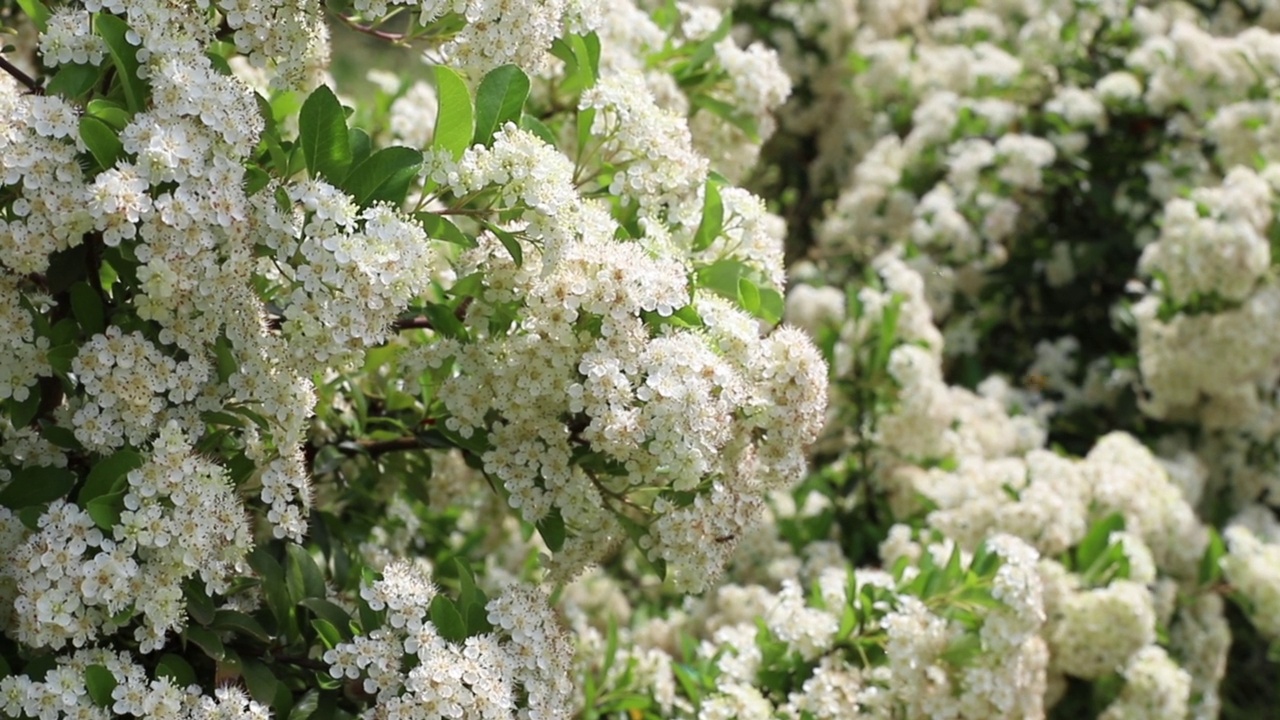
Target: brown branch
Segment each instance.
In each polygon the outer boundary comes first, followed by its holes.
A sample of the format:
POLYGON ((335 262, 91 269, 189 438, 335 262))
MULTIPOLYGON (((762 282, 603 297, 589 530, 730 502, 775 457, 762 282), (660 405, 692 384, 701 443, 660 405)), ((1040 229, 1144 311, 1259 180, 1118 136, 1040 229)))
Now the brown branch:
POLYGON ((0 69, 2 69, 21 83, 33 94, 43 94, 43 90, 38 82, 0 55, 0 69))
POLYGON ((329 664, 320 660, 299 656, 273 653, 271 658, 279 662, 303 668, 327 673, 330 668, 329 664))
POLYGON ((362 25, 346 15, 339 14, 338 16, 344 24, 353 30, 383 40, 398 44, 404 43, 409 36, 404 33, 395 33, 379 30, 370 25, 362 25))
POLYGON ((385 440, 364 440, 340 443, 336 446, 339 451, 349 456, 366 455, 376 457, 386 453, 418 450, 425 448, 418 437, 413 435, 409 435, 385 440))
POLYGON ((404 318, 396 320, 391 326, 397 331, 417 329, 423 329, 432 330, 434 328, 429 318, 422 316, 418 316, 410 318, 404 318))

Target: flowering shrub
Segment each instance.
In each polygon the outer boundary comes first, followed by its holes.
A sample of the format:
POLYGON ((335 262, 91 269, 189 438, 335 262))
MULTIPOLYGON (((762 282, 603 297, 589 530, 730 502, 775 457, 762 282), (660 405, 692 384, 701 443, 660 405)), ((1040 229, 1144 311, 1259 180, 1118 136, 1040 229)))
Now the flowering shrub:
POLYGON ((0 2, 9 44, 0 59, 0 304, 11 354, 0 366, 0 597, 0 715, 7 717, 259 717, 1122 718, 1258 717, 1274 704, 1280 642, 1278 287, 1271 260, 1280 177, 1274 169, 1280 7, 1259 3, 914 0, 355 2, 0 2), (395 70, 331 76, 354 35, 375 43, 395 70))

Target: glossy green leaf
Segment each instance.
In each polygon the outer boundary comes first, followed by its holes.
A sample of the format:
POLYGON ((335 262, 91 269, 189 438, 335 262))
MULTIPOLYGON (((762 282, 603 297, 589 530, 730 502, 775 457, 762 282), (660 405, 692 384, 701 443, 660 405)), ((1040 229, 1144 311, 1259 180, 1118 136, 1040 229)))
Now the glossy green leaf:
POLYGON ((708 111, 717 117, 742 131, 752 141, 759 141, 759 130, 755 117, 749 113, 745 112, 735 105, 704 94, 695 94, 690 100, 694 107, 708 111))
POLYGON ((557 141, 556 137, 546 125, 536 117, 526 113, 520 118, 520 127, 532 133, 550 145, 556 145, 557 141))
POLYGON ((194 670, 185 658, 173 653, 167 653, 161 657, 156 669, 156 678, 169 678, 178 687, 183 688, 195 683, 196 677, 194 670))
POLYGON ((331 648, 335 647, 343 642, 343 638, 338 630, 333 624, 322 618, 312 618, 311 624, 324 644, 326 648, 331 648))
POLYGON ((31 386, 26 398, 20 401, 16 400, 11 397, 3 401, 2 406, 10 421, 14 427, 24 427, 30 425, 40 411, 42 392, 38 382, 31 386))
POLYGON ((299 602, 306 598, 325 597, 326 589, 323 574, 310 553, 299 544, 290 543, 285 546, 288 560, 287 579, 287 586, 294 601, 299 602))
POLYGON ((554 509, 535 525, 551 552, 557 552, 562 548, 566 539, 566 528, 564 520, 558 509, 554 509))
POLYGON ((194 626, 189 626, 182 633, 186 641, 197 646, 209 657, 214 660, 222 660, 226 654, 225 646, 215 633, 202 627, 194 626))
POLYGON ((571 35, 556 40, 550 49, 551 53, 565 62, 565 76, 561 88, 568 92, 578 92, 594 85, 599 74, 600 41, 595 32, 585 36, 571 35))
POLYGON ((769 287, 758 287, 760 299, 758 316, 766 322, 772 324, 780 322, 785 311, 785 297, 778 291, 769 287))
POLYGON ((1199 568, 1199 581, 1201 585, 1211 585, 1216 583, 1222 578, 1221 559, 1228 553, 1222 537, 1212 526, 1209 530, 1209 541, 1202 556, 1199 568))
POLYGON ((430 618, 442 637, 455 642, 465 640, 467 633, 466 623, 453 602, 446 596, 438 593, 432 600, 430 607, 430 618))
POLYGON ((45 32, 51 14, 47 6, 39 0, 17 0, 17 4, 40 32, 45 32))
POLYGON ((530 82, 526 74, 516 65, 504 65, 489 72, 482 80, 477 91, 475 105, 476 124, 473 144, 489 145, 496 131, 508 122, 515 122, 519 119, 530 90, 530 82))
POLYGON ((75 483, 77 478, 75 473, 64 468, 37 466, 15 470, 10 481, 0 492, 0 505, 13 509, 17 509, 49 502, 65 496, 75 483))
POLYGON ((298 140, 305 162, 305 166, 312 177, 321 177, 336 185, 345 177, 352 162, 352 156, 344 109, 334 93, 326 85, 320 85, 302 104, 298 118, 298 140))
POLYGON ((129 121, 129 114, 124 108, 117 104, 104 99, 94 99, 87 104, 85 114, 101 120, 117 131, 122 130, 126 127, 129 121))
POLYGON ((1110 537, 1112 533, 1123 530, 1125 526, 1124 516, 1120 513, 1114 513, 1097 521, 1092 525, 1076 550, 1076 572, 1082 572, 1091 567, 1103 554, 1110 543, 1110 537))
POLYGON ((694 236, 692 247, 693 252, 701 252, 709 248, 723 231, 724 209, 720 194, 721 183, 709 178, 706 183, 701 221, 694 236))
POLYGON ((114 704, 112 693, 118 683, 117 679, 109 669, 102 665, 95 664, 85 668, 85 686, 92 701, 97 707, 108 708, 114 704))
POLYGON ((432 329, 443 336, 451 338, 465 339, 469 336, 466 327, 457 317, 454 310, 446 305, 435 303, 426 303, 423 309, 431 323, 432 329))
MULTIPOLYGON (((105 312, 100 295, 86 281, 79 281, 70 287, 70 297, 73 315, 86 334, 93 335, 105 331, 105 312)), ((105 132, 111 132, 102 122, 92 118, 82 118, 81 129, 83 130, 87 123, 103 128, 105 132)))
POLYGON ((740 277, 738 281, 738 296, 740 304, 746 311, 757 317, 760 313, 760 294, 758 289, 754 282, 744 277, 740 277))
POLYGON ((67 64, 60 67, 51 79, 45 89, 45 93, 49 95, 56 95, 73 100, 82 96, 94 87, 102 77, 102 69, 93 65, 67 64))
POLYGON ((103 13, 94 14, 93 24, 95 33, 104 40, 122 90, 126 106, 131 113, 138 113, 145 109, 149 92, 148 84, 138 76, 140 65, 137 59, 137 48, 126 39, 130 29, 124 20, 114 15, 103 13))
POLYGON ((84 504, 84 508, 99 529, 109 531, 118 526, 123 509, 125 492, 119 491, 95 497, 84 504))
POLYGON ((322 619, 335 628, 340 635, 341 641, 350 641, 353 637, 350 628, 352 620, 351 616, 345 609, 326 599, 317 597, 303 599, 299 604, 312 612, 316 619, 322 619))
POLYGON ((204 583, 193 579, 188 579, 183 585, 183 594, 186 601, 186 607, 189 616, 198 623, 202 625, 208 625, 213 621, 215 613, 215 607, 213 599, 205 592, 204 583))
POLYGON ((401 205, 422 164, 422 155, 419 151, 403 146, 394 146, 381 149, 356 166, 342 184, 343 188, 354 197, 359 206, 367 206, 377 202, 387 202, 397 206, 401 205))
POLYGON ((518 239, 514 234, 503 230, 490 223, 485 223, 485 228, 498 238, 501 243, 511 256, 514 263, 519 267, 523 265, 523 257, 522 248, 518 239))
POLYGON ((366 131, 360 128, 350 128, 348 131, 348 138, 352 156, 352 168, 356 167, 370 157, 373 151, 372 144, 372 140, 366 131))
POLYGON ((427 212, 421 212, 414 215, 430 238, 437 240, 441 240, 470 249, 477 246, 476 240, 465 234, 449 219, 439 214, 427 212))
POLYGON ((263 643, 270 643, 272 639, 270 635, 258 620, 247 614, 239 611, 228 609, 220 609, 215 611, 209 624, 212 629, 220 631, 227 631, 234 632, 242 636, 246 636, 263 643))
POLYGON ((267 606, 275 620, 278 632, 291 638, 296 637, 298 633, 296 614, 285 581, 285 573, 278 561, 263 547, 258 547, 247 556, 251 567, 259 574, 267 606))
POLYGON ((450 152, 455 159, 459 158, 469 145, 474 134, 474 112, 470 92, 464 79, 456 71, 444 66, 436 66, 435 71, 439 104, 432 146, 450 152))
POLYGON ((241 673, 250 695, 256 702, 269 706, 275 697, 277 688, 278 680, 267 665, 254 658, 248 657, 242 657, 240 663, 241 673))
POLYGON ((293 706, 289 713, 287 720, 306 720, 316 713, 319 706, 319 691, 313 688, 305 693, 293 706))
POLYGON ((741 262, 734 260, 721 260, 698 269, 696 273, 698 286, 715 292, 736 303, 740 302, 739 291, 739 280, 743 275, 744 267, 741 262))

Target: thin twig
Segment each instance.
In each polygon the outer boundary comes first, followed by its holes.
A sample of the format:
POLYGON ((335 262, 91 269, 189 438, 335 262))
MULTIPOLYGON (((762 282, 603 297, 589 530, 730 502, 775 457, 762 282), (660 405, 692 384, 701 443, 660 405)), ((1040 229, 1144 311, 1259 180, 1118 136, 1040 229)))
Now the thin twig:
POLYGON ((0 69, 2 69, 21 83, 28 88, 31 93, 36 94, 44 94, 40 84, 17 67, 0 55, 0 69))

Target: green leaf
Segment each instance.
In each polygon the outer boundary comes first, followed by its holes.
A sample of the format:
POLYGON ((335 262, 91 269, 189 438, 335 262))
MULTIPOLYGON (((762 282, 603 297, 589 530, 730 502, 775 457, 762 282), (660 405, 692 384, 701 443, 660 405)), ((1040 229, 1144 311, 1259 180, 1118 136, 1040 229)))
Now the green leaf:
POLYGON ((366 131, 360 128, 350 128, 348 131, 349 144, 351 148, 352 156, 352 166, 355 167, 369 158, 373 151, 372 146, 372 140, 366 131))
POLYGON ((709 265, 699 268, 696 272, 697 285, 712 291, 741 306, 740 285, 739 281, 744 275, 745 266, 738 260, 726 259, 717 261, 709 265))
POLYGON ((116 688, 118 681, 111 671, 104 666, 95 664, 86 668, 85 673, 86 688, 90 698, 97 707, 110 708, 113 704, 112 691, 116 688))
POLYGON ((260 546, 249 554, 248 559, 251 566, 260 576, 267 605, 277 625, 277 630, 289 639, 297 637, 298 633, 296 614, 285 583, 284 570, 266 548, 260 546))
POLYGON ((551 53, 565 62, 565 79, 560 87, 567 92, 577 92, 593 86, 598 78, 599 71, 600 41, 595 32, 586 36, 572 35, 556 40, 550 49, 551 53))
POLYGON ((686 696, 696 704, 700 701, 702 694, 701 674, 693 667, 682 663, 676 663, 671 666, 675 676, 686 696))
POLYGON ((577 151, 578 155, 576 165, 581 162, 583 155, 586 151, 588 144, 592 138, 592 129, 597 112, 596 108, 586 108, 579 111, 575 120, 576 126, 577 151))
POLYGON ((423 309, 431 323, 432 329, 445 337, 463 339, 468 338, 468 333, 464 324, 457 318, 453 309, 446 305, 428 302, 423 309))
POLYGON ((120 491, 96 497, 84 504, 84 508, 99 529, 109 531, 119 524, 124 505, 125 491, 120 491))
POLYGON ((186 606, 189 616, 198 623, 202 625, 209 625, 215 617, 215 607, 213 599, 206 593, 202 582, 193 578, 183 583, 183 594, 186 600, 186 606))
POLYGON ((272 639, 270 635, 261 624, 253 617, 240 611, 228 609, 218 609, 213 615, 209 626, 213 629, 219 631, 230 631, 243 636, 247 636, 268 645, 272 639))
POLYGON ((1110 537, 1112 533, 1123 530, 1125 526, 1124 516, 1117 512, 1099 520, 1093 524, 1079 545, 1076 551, 1076 566, 1074 570, 1082 572, 1091 567, 1103 554, 1110 543, 1110 537))
POLYGON ((564 38, 557 38, 550 49, 550 53, 564 62, 564 75, 565 81, 562 87, 568 91, 574 91, 582 88, 574 86, 581 83, 579 79, 581 72, 578 59, 571 44, 564 38))
POLYGON ((317 597, 303 599, 299 604, 311 611, 317 619, 323 620, 336 629, 340 636, 340 641, 349 641, 354 637, 350 629, 352 618, 346 610, 329 600, 317 597))
POLYGON ((481 634, 494 631, 493 625, 488 621, 487 612, 483 604, 473 604, 466 607, 466 623, 468 634, 473 635, 481 634))
POLYGON ((430 618, 442 637, 455 642, 464 640, 467 636, 466 623, 454 604, 448 597, 442 594, 437 594, 432 600, 430 607, 430 618))
POLYGON ((343 639, 341 634, 337 627, 328 621, 322 618, 312 618, 311 624, 324 644, 326 648, 330 649, 342 643, 343 639))
POLYGON ((699 42, 688 61, 679 65, 675 70, 675 77, 683 84, 688 80, 694 77, 709 60, 715 55, 715 45, 728 36, 733 26, 732 12, 725 12, 719 26, 708 36, 699 42))
POLYGON ((1209 541, 1202 556, 1199 568, 1199 581, 1201 585, 1209 585, 1216 584, 1222 577, 1221 560, 1227 553, 1226 547, 1220 535, 1215 528, 1210 527, 1209 532, 1209 541))
POLYGON ((305 695, 295 703, 288 716, 287 720, 306 720, 312 716, 316 711, 319 705, 319 691, 313 688, 307 691, 305 695))
POLYGON ((477 242, 472 238, 461 231, 454 223, 444 216, 428 212, 415 213, 414 217, 418 220, 429 237, 461 246, 468 249, 477 247, 477 242))
POLYGON ((40 385, 37 383, 31 386, 27 397, 21 401, 14 400, 11 396, 3 402, 4 409, 14 427, 25 427, 30 425, 40 411, 42 393, 40 389, 40 385))
POLYGON ((439 104, 432 146, 450 152, 454 159, 459 159, 469 145, 474 133, 474 118, 471 96, 465 81, 456 71, 444 66, 435 66, 435 72, 439 104))
POLYGON ((720 194, 721 183, 709 177, 705 186, 702 218, 694 237, 692 251, 701 253, 712 245, 723 229, 724 209, 720 194))
POLYGON ((269 706, 274 698, 277 690, 278 681, 268 666, 255 658, 247 657, 241 657, 240 668, 246 687, 253 699, 262 704, 269 706))
POLYGON ((326 594, 326 589, 323 574, 310 553, 300 545, 290 542, 286 547, 288 563, 287 586, 294 601, 299 602, 306 598, 323 598, 326 594))
POLYGON ((316 88, 302 105, 298 118, 298 141, 305 159, 306 168, 312 177, 321 177, 336 185, 345 177, 352 161, 352 155, 344 110, 333 91, 324 85, 316 88))
MULTIPOLYGON (((105 330, 105 313, 101 297, 86 281, 79 281, 70 287, 70 297, 73 314, 83 330, 90 335, 101 333, 105 330)), ((103 129, 107 134, 112 132, 102 122, 95 119, 82 117, 81 125, 82 131, 87 123, 95 125, 103 129)))
POLYGON ((557 139, 550 129, 536 117, 526 113, 520 118, 520 127, 534 134, 548 144, 553 146, 557 144, 557 139))
POLYGON ((773 324, 780 322, 785 311, 785 300, 782 294, 773 288, 764 287, 758 288, 760 300, 758 316, 768 323, 773 324))
POLYGON ((93 23, 95 33, 104 40, 123 91, 126 106, 131 113, 141 112, 146 106, 149 88, 145 81, 138 74, 140 65, 137 59, 137 49, 126 39, 130 29, 124 20, 116 16, 105 13, 94 14, 93 23))
POLYGON ((0 505, 13 509, 17 509, 49 502, 62 497, 72 488, 77 479, 75 472, 62 468, 37 466, 15 470, 9 483, 0 492, 0 505))
POLYGON ((356 166, 342 184, 343 188, 355 198, 358 205, 367 206, 377 202, 386 202, 396 206, 401 205, 422 164, 422 155, 419 151, 403 146, 393 146, 381 149, 356 166))
POLYGON ((51 14, 49 10, 45 4, 39 0, 17 0, 18 5, 41 33, 45 32, 47 28, 47 24, 51 14))
POLYGON ((750 313, 757 316, 760 314, 760 293, 755 283, 745 277, 740 277, 738 281, 738 295, 741 306, 750 313))
POLYGON ((60 67, 49 82, 45 89, 46 95, 56 95, 73 100, 79 98, 89 91, 98 82, 102 75, 102 69, 93 65, 67 64, 60 67))
POLYGON ((522 266, 523 262, 522 248, 519 241, 514 234, 503 230, 492 224, 485 222, 484 227, 498 238, 501 243, 511 256, 513 261, 518 267, 522 266))
POLYGON ((79 441, 75 438, 74 431, 68 428, 57 425, 48 424, 41 427, 41 435, 52 444, 63 449, 77 451, 83 451, 83 448, 79 441))
POLYGON ((697 108, 704 109, 742 131, 750 140, 759 141, 759 132, 757 123, 754 116, 741 110, 735 105, 704 94, 695 94, 690 99, 692 105, 697 108))
POLYGON ((117 131, 122 130, 126 127, 129 121, 129 114, 123 107, 108 100, 99 98, 90 101, 86 107, 86 115, 94 117, 104 122, 117 131))
POLYGON ((495 132, 507 122, 514 122, 519 119, 530 90, 530 82, 526 74, 516 65, 504 65, 489 72, 482 80, 477 91, 475 105, 476 124, 474 137, 472 143, 476 144, 489 145, 495 132))
POLYGON ((186 641, 195 644, 209 657, 214 660, 221 660, 226 656, 226 651, 222 642, 215 633, 202 627, 189 626, 182 633, 186 641))
POLYGON ((558 508, 553 508, 545 517, 536 524, 538 530, 544 541, 552 552, 557 552, 563 547, 566 537, 566 526, 558 508))
POLYGON ((247 196, 252 196, 269 184, 272 176, 261 167, 254 165, 246 168, 245 172, 244 191, 247 196))
POLYGON ((155 673, 157 678, 170 678, 176 687, 183 688, 196 683, 195 672, 187 660, 176 654, 168 653, 161 656, 155 673))
POLYGON ((968 664, 982 652, 982 645, 980 637, 975 633, 963 633, 949 642, 946 648, 941 654, 940 658, 955 667, 962 667, 968 664))
POLYGON ((459 604, 465 607, 476 602, 484 596, 476 585, 473 577, 466 562, 460 557, 455 557, 453 562, 455 571, 459 582, 459 604))

